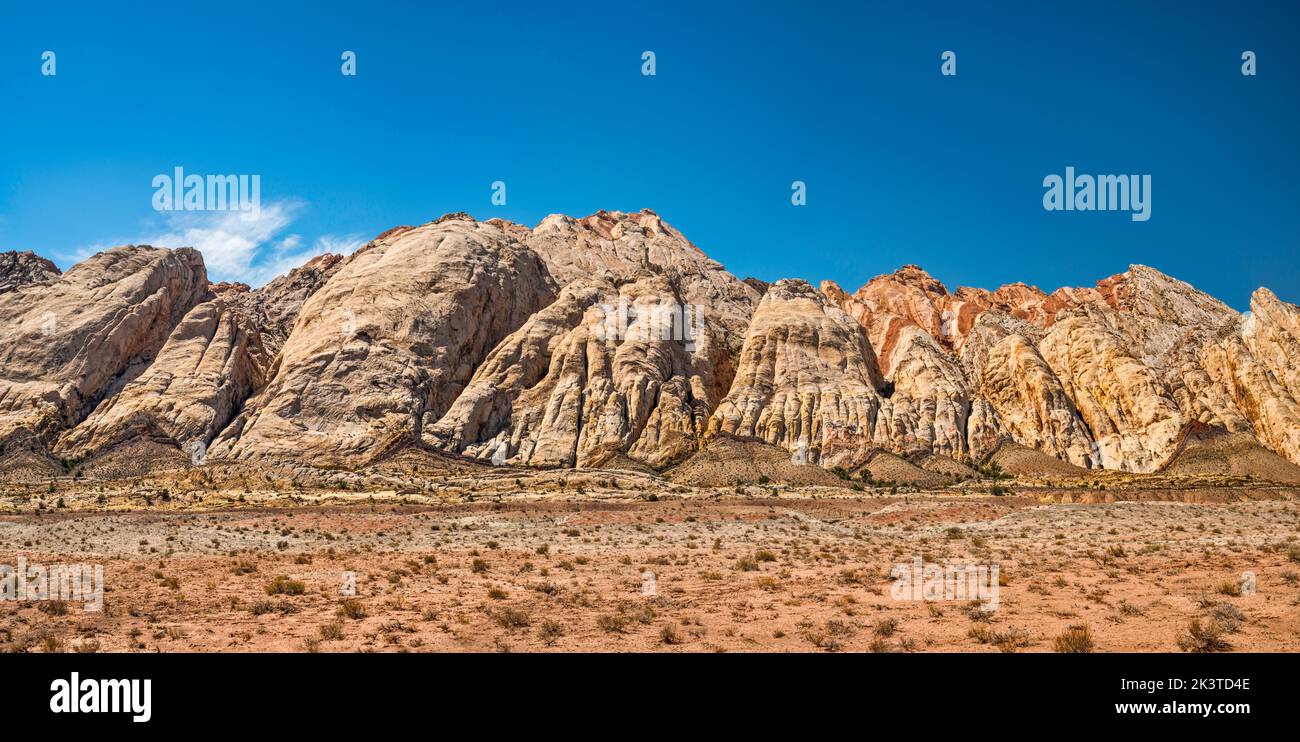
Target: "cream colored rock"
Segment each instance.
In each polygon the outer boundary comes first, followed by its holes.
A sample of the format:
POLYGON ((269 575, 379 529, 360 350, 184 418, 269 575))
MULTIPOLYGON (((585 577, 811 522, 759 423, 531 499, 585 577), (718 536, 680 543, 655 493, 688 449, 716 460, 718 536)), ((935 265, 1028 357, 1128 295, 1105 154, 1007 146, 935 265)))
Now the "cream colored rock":
POLYGON ((1300 308, 1279 300, 1270 290, 1260 288, 1252 296, 1250 313, 1243 317, 1234 333, 1226 336, 1218 343, 1205 346, 1202 357, 1202 365, 1214 389, 1223 389, 1262 443, 1292 462, 1300 464, 1300 324, 1300 308))
POLYGON ((964 372, 956 358, 939 346, 929 333, 916 326, 908 326, 901 329, 893 349, 889 366, 892 370, 886 381, 892 392, 883 402, 873 437, 877 444, 899 451, 925 450, 962 458, 969 452, 965 436, 970 399, 969 387, 964 372))
POLYGON ((356 252, 305 302, 281 354, 275 378, 246 404, 245 410, 213 443, 211 455, 238 459, 281 458, 339 465, 358 465, 398 444, 421 439, 422 428, 442 418, 492 348, 555 298, 555 286, 540 258, 497 225, 479 223, 462 215, 452 215, 420 227, 392 232, 356 252))
POLYGON ((118 393, 101 403, 85 421, 61 437, 54 451, 61 457, 81 459, 136 436, 167 439, 201 458, 208 443, 229 422, 252 391, 264 384, 272 359, 262 344, 260 334, 246 318, 219 299, 202 303, 189 312, 171 334, 147 369, 118 393))
POLYGON ((533 229, 493 220, 544 258, 552 275, 566 286, 555 303, 538 314, 494 350, 446 415, 424 437, 433 445, 486 460, 541 466, 586 466, 615 454, 659 468, 690 455, 698 446, 708 418, 732 384, 734 353, 738 352, 760 292, 733 276, 650 210, 637 213, 603 212, 581 219, 551 215, 533 229))
POLYGON ((1043 340, 1039 350, 1060 381, 1095 439, 1102 467, 1138 472, 1152 472, 1167 458, 1182 429, 1185 419, 1157 374, 1149 367, 1131 355, 1122 336, 1100 322, 1084 317, 1071 317, 1057 322, 1043 340))
POLYGON ((425 436, 435 445, 482 459, 543 466, 583 466, 617 452, 659 468, 693 453, 709 414, 727 389, 718 379, 732 376, 724 328, 704 315, 680 314, 673 287, 665 277, 648 273, 618 286, 602 279, 580 278, 567 285, 556 302, 537 314, 493 351, 446 416, 425 436))
POLYGON ((810 462, 828 466, 860 464, 870 450, 881 403, 879 390, 884 385, 870 344, 861 326, 827 298, 803 281, 788 279, 772 284, 755 312, 746 337, 732 388, 710 419, 709 431, 759 439, 794 452, 805 451, 810 462))
POLYGON ((558 214, 549 216, 531 230, 516 226, 516 234, 545 260, 552 275, 563 285, 584 277, 602 278, 614 282, 630 280, 644 273, 660 275, 673 287, 678 303, 705 307, 710 318, 724 329, 733 351, 738 351, 761 293, 754 287, 736 278, 648 208, 636 213, 602 211, 579 220, 558 214))
POLYGON ((992 347, 983 366, 980 393, 996 413, 1001 429, 1015 441, 1079 466, 1091 468, 1102 465, 1097 450, 1087 429, 1057 376, 1028 339, 1018 334, 1010 334, 992 347))
POLYGON ((13 445, 48 447, 60 432, 80 422, 102 400, 115 394, 145 369, 184 315, 207 296, 208 284, 200 254, 190 249, 169 250, 144 246, 126 246, 102 252, 78 264, 60 278, 19 286, 0 295, 0 324, 6 341, 0 344, 0 452, 13 445))

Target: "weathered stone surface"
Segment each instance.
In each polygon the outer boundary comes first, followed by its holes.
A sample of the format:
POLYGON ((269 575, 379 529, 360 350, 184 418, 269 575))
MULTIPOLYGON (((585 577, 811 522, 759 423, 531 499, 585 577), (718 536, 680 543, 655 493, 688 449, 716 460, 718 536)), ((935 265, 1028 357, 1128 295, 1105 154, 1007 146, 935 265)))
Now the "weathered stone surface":
POLYGON ((435 445, 483 459, 544 466, 584 466, 615 451, 655 467, 665 466, 694 452, 705 422, 727 388, 718 379, 732 376, 724 329, 702 317, 685 317, 686 332, 675 332, 684 322, 675 312, 674 289, 662 275, 644 274, 634 281, 617 286, 603 279, 579 278, 564 289, 557 301, 533 317, 492 352, 447 415, 426 436, 435 445), (625 310, 628 323, 621 329, 616 318, 625 310))
POLYGON ((359 464, 401 442, 421 439, 423 426, 433 424, 447 411, 491 349, 555 297, 555 286, 540 258, 499 227, 454 215, 417 228, 396 231, 377 239, 348 258, 333 276, 306 301, 282 351, 275 378, 246 404, 244 412, 216 439, 210 453, 236 459, 278 457, 344 465, 359 464))
POLYGON ((82 262, 57 279, 20 286, 0 295, 0 324, 6 340, 0 344, 0 450, 11 444, 49 446, 60 432, 80 422, 104 398, 113 396, 147 367, 181 318, 208 295, 208 284, 201 256, 191 249, 168 250, 146 246, 126 246, 102 252, 82 262))
POLYGON ((740 356, 735 382, 709 422, 709 431, 759 439, 792 451, 806 452, 809 462, 827 465, 849 465, 861 461, 874 448, 871 443, 881 405, 879 390, 884 386, 874 354, 862 328, 842 310, 804 281, 788 279, 772 284, 755 311, 740 356))
POLYGON ((0 295, 21 286, 55 280, 59 277, 60 271, 54 263, 29 251, 19 252, 18 251, 0 252, 0 295))
POLYGON ((659 468, 692 454, 710 415, 731 385, 736 353, 759 293, 732 276, 651 211, 630 214, 605 211, 584 219, 550 216, 533 229, 495 221, 536 251, 565 288, 557 300, 496 347, 446 416, 425 435, 431 444, 486 460, 544 466, 586 466, 615 454, 659 468))
POLYGON ((1245 316, 1179 280, 1138 264, 1091 287, 1044 291, 1022 283, 952 292, 916 265, 876 278, 851 295, 829 281, 816 290, 803 281, 738 280, 649 210, 546 217, 536 228, 453 213, 423 226, 394 228, 351 256, 324 255, 254 291, 239 283, 208 287, 200 256, 193 251, 126 246, 95 256, 61 276, 51 263, 29 253, 0 253, 0 453, 28 448, 40 462, 94 455, 136 438, 166 447, 207 440, 211 456, 356 466, 413 441, 487 462, 537 466, 597 466, 610 461, 660 469, 690 457, 713 435, 755 438, 811 463, 856 469, 882 452, 982 461, 993 454, 1051 474, 1099 466, 1146 473, 1169 461, 1190 428, 1221 431, 1227 444, 1197 448, 1198 468, 1220 451, 1254 451, 1252 440, 1300 464, 1300 310, 1261 288, 1245 316))
MULTIPOLYGON (((1252 296, 1250 313, 1242 318, 1234 333, 1227 334, 1216 343, 1206 345, 1202 352, 1201 365, 1208 380, 1207 386, 1226 399, 1250 425, 1250 430, 1269 448, 1294 463, 1300 464, 1300 317, 1300 308, 1280 301, 1270 290, 1260 288, 1252 296)), ((1236 432, 1233 427, 1225 426, 1228 430, 1236 432)))
POLYGON ((213 292, 250 320, 259 333, 263 343, 272 356, 278 353, 291 332, 304 303, 335 274, 344 262, 344 256, 327 253, 313 258, 303 265, 271 281, 259 289, 252 290, 245 284, 222 283, 213 286, 213 292))
POLYGON ((1101 462, 1088 430, 1080 419, 1073 403, 1057 376, 1029 340, 1018 334, 1010 334, 994 345, 984 363, 980 389, 981 395, 995 411, 1000 428, 1015 441, 1076 465, 1090 468, 1100 466, 1101 462))
POLYGON ((938 345, 931 335, 918 327, 908 326, 901 329, 897 337, 888 366, 892 370, 886 380, 893 393, 883 401, 873 439, 880 445, 899 451, 923 450, 962 457, 968 453, 965 430, 971 400, 964 372, 956 358, 938 345))
POLYGON ((1103 467, 1138 472, 1151 472, 1167 458, 1182 429, 1184 418, 1165 386, 1153 370, 1131 355, 1123 338, 1105 325, 1086 317, 1073 317, 1057 322, 1043 340, 1039 351, 1053 370, 1093 435, 1103 467))
POLYGON ((516 226, 520 239, 544 258, 552 275, 563 285, 583 277, 595 277, 617 282, 631 280, 644 272, 661 276, 673 287, 678 303, 705 307, 708 317, 723 328, 733 351, 738 351, 761 292, 727 272, 721 264, 709 258, 683 235, 649 209, 634 213, 601 211, 580 220, 557 214, 548 216, 532 230, 516 226))
POLYGON ((136 436, 167 439, 193 454, 206 452, 206 445, 233 417, 250 393, 264 384, 272 361, 252 323, 220 299, 214 299, 193 308, 173 331, 148 368, 116 394, 100 404, 86 420, 60 438, 55 450, 61 457, 81 459, 136 436))

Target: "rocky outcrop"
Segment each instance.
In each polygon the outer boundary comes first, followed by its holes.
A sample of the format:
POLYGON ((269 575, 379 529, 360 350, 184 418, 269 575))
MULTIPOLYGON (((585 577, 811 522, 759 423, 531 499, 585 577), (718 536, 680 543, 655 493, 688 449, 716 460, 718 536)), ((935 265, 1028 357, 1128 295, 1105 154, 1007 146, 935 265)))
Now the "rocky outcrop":
POLYGON ((60 432, 79 423, 102 400, 115 394, 147 368, 181 318, 209 294, 206 273, 199 253, 189 249, 170 250, 145 246, 127 246, 105 251, 81 263, 57 279, 21 286, 0 295, 0 326, 5 327, 6 341, 0 345, 0 451, 11 445, 49 446, 60 432))
POLYGON ((555 298, 555 285, 539 257, 498 226, 455 217, 382 236, 350 256, 330 279, 307 299, 283 348, 274 379, 247 403, 245 410, 213 443, 211 455, 239 459, 280 458, 336 465, 357 465, 403 441, 420 440, 424 425, 432 425, 450 408, 484 358, 497 344, 555 298))
POLYGON ((242 284, 208 285, 200 256, 192 250, 126 246, 98 254, 61 276, 53 264, 29 253, 0 253, 0 453, 26 450, 37 463, 134 450, 164 450, 207 442, 211 457, 356 467, 412 442, 427 454, 529 466, 629 466, 662 469, 692 457, 718 436, 761 441, 799 461, 856 470, 887 451, 918 461, 941 455, 952 462, 997 458, 1049 475, 1098 467, 1149 473, 1184 452, 1187 430, 1208 430, 1229 444, 1197 447, 1196 466, 1204 469, 1220 451, 1245 451, 1272 468, 1255 445, 1300 464, 1300 310, 1261 288, 1244 315, 1186 284, 1140 264, 1091 286, 1045 292, 1021 282, 990 290, 947 287, 915 265, 874 279, 852 294, 829 282, 738 280, 652 211, 548 217, 534 227, 452 213, 426 225, 394 227, 351 256, 322 255, 255 291, 242 284))
POLYGON ((736 278, 649 209, 634 213, 600 211, 589 217, 576 219, 561 215, 548 216, 532 229, 517 227, 521 239, 544 259, 552 275, 563 285, 584 277, 603 278, 616 283, 633 279, 644 272, 661 276, 673 287, 677 300, 684 304, 704 307, 711 320, 722 327, 733 351, 738 351, 761 293, 752 286, 736 278))
POLYGON ((925 331, 913 325, 900 329, 888 365, 891 370, 885 387, 892 391, 883 402, 878 424, 872 438, 877 444, 899 451, 921 450, 961 457, 969 453, 965 433, 971 400, 968 383, 957 359, 943 348, 925 331))
POLYGON ((1300 370, 1300 308, 1280 301, 1270 290, 1260 288, 1252 295, 1250 312, 1241 319, 1237 327, 1216 343, 1206 345, 1202 352, 1201 365, 1208 380, 1206 385, 1227 400, 1224 405, 1229 406, 1249 423, 1251 431, 1267 446, 1293 463, 1300 464, 1300 370))
POLYGON ((1057 322, 1039 346, 1042 356, 1053 370, 1091 432, 1103 467, 1136 472, 1151 472, 1166 459, 1182 430, 1184 417, 1157 374, 1148 366, 1130 354, 1123 338, 1108 327, 1086 317, 1074 317, 1057 322))
POLYGON ((1073 402, 1055 373, 1031 342, 1021 334, 1010 334, 993 346, 982 364, 980 394, 995 414, 998 428, 1017 442, 1076 465, 1090 468, 1100 466, 1102 462, 1087 428, 1079 417, 1073 402))
POLYGON ((600 279, 580 278, 565 288, 557 301, 533 317, 492 352, 447 415, 425 435, 435 446, 503 463, 545 466, 584 466, 615 451, 654 467, 663 467, 694 452, 708 416, 725 393, 731 373, 725 330, 705 315, 680 314, 673 287, 665 277, 649 273, 619 286, 600 279))
POLYGON ((278 353, 291 332, 304 303, 334 275, 344 262, 344 256, 327 253, 313 258, 303 265, 271 281, 259 289, 252 290, 245 284, 218 284, 213 286, 213 292, 235 310, 244 315, 258 331, 265 346, 272 356, 278 353))
POLYGON ((603 212, 581 220, 552 215, 534 229, 494 221, 536 251, 565 288, 556 302, 539 313, 495 348, 444 418, 426 431, 425 440, 440 448, 496 462, 540 466, 586 466, 615 454, 659 468, 690 455, 697 447, 709 417, 732 384, 734 357, 759 293, 724 270, 651 211, 637 213, 603 212))
POLYGON ((880 390, 884 386, 872 348, 861 326, 805 281, 788 279, 772 284, 755 311, 740 356, 734 383, 709 422, 708 431, 746 438, 757 438, 829 466, 857 464, 869 454, 881 404, 880 390))
POLYGON ((54 263, 29 251, 19 252, 18 251, 0 252, 0 295, 22 286, 54 280, 59 277, 60 271, 54 263))
POLYGON ((201 458, 209 442, 230 421, 251 392, 265 384, 271 358, 250 321, 219 298, 194 307, 175 328, 146 370, 99 406, 85 421, 61 437, 55 450, 61 457, 81 459, 137 436, 167 440, 201 458))

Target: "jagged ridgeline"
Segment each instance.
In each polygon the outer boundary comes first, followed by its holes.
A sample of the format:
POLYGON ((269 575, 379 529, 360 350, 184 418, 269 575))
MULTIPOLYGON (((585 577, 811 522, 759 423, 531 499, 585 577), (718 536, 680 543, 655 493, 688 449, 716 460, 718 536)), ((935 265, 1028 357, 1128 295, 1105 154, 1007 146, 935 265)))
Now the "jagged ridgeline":
POLYGON ((0 474, 99 458, 143 441, 192 459, 357 468, 410 448, 494 464, 543 467, 613 466, 664 470, 723 440, 760 444, 798 464, 852 472, 956 472, 991 461, 1054 472, 1101 468, 1144 473, 1211 459, 1207 451, 1226 445, 1238 459, 1286 467, 1300 463, 1300 311, 1261 287, 1246 314, 1151 268, 1136 265, 1091 287, 1044 292, 1025 284, 951 291, 914 265, 875 279, 852 294, 829 282, 739 280, 651 211, 548 217, 534 228, 455 213, 421 226, 394 228, 350 256, 323 255, 260 288, 209 283, 201 255, 193 249, 127 246, 106 250, 63 273, 32 253, 0 253, 0 474))

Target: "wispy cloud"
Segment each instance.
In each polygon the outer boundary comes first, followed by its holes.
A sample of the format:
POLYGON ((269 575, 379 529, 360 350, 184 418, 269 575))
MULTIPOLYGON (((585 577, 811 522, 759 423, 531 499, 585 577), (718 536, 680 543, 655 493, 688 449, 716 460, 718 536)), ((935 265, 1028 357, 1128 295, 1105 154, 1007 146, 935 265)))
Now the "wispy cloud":
POLYGON ((287 200, 264 203, 256 217, 237 211, 168 212, 161 216, 162 223, 151 228, 146 226, 141 237, 85 246, 59 256, 71 265, 114 245, 127 244, 147 244, 165 247, 193 247, 202 253, 211 281, 239 281, 257 287, 319 255, 329 252, 349 254, 366 242, 361 234, 325 234, 308 243, 301 234, 290 232, 289 228, 306 207, 302 201, 287 200))

